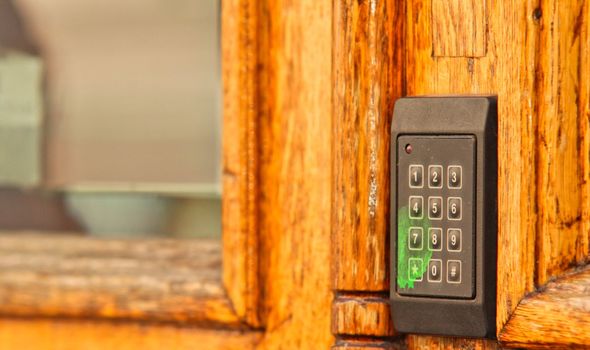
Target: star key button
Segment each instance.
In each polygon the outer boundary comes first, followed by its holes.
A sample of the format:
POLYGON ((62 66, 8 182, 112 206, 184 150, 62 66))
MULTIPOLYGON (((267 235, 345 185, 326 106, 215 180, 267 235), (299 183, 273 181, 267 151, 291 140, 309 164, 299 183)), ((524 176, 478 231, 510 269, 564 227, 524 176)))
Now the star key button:
POLYGON ((409 274, 408 278, 412 281, 418 281, 418 282, 423 280, 422 273, 423 275, 423 260, 420 258, 409 258, 408 265, 409 266, 408 273, 409 274))

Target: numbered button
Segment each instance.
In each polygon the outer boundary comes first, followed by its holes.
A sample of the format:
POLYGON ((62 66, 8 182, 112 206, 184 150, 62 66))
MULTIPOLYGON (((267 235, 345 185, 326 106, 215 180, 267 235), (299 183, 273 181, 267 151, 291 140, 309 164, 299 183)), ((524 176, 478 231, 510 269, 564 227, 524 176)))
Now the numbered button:
POLYGON ((462 167, 460 166, 449 166, 448 169, 447 180, 448 178, 448 187, 452 189, 460 189, 462 186, 462 167))
POLYGON ((442 166, 438 165, 433 165, 429 166, 429 187, 432 188, 442 188, 442 175, 443 169, 442 171, 442 166))
POLYGON ((432 251, 441 251, 442 249, 442 228, 431 228, 427 231, 429 231, 429 242, 428 249, 432 251))
POLYGON ((423 186, 423 173, 424 167, 421 165, 410 165, 409 170, 409 184, 410 188, 422 188, 423 186))
POLYGON ((451 252, 460 252, 462 248, 461 241, 462 232, 461 229, 451 228, 447 230, 447 250, 451 252))
POLYGON ((438 283, 442 281, 442 260, 438 259, 433 259, 429 261, 428 274, 428 281, 438 283))
POLYGON ((461 220, 462 214, 462 199, 459 197, 450 197, 449 196, 447 205, 448 219, 451 220, 461 220))
POLYGON ((423 217, 423 198, 419 196, 410 196, 409 201, 409 215, 411 219, 422 219, 423 217))
POLYGON ((423 229, 420 227, 411 227, 409 230, 408 248, 411 250, 422 250, 423 246, 423 229))
POLYGON ((461 261, 457 260, 448 260, 447 263, 447 282, 450 283, 461 283, 461 261))
POLYGON ((442 218, 442 197, 429 197, 428 202, 428 211, 429 211, 428 215, 430 219, 437 220, 441 220, 442 218))
POLYGON ((411 281, 422 281, 424 277, 422 277, 424 272, 423 267, 423 262, 421 258, 409 258, 408 265, 408 276, 411 281))

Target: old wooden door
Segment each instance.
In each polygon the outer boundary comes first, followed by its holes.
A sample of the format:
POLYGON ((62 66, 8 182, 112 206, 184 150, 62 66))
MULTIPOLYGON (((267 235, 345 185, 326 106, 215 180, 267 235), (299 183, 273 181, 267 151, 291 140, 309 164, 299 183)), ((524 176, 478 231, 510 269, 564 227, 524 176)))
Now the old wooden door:
MULTIPOLYGON (((394 99, 404 95, 491 94, 498 96, 499 116, 498 152, 499 156, 497 334, 501 346, 532 347, 590 347, 589 281, 590 192, 590 114, 589 1, 516 1, 410 0, 406 1, 334 1, 333 94, 333 154, 332 219, 334 276, 333 330, 341 347, 363 341, 361 348, 396 346, 394 326, 390 323, 388 306, 389 272, 386 247, 388 243, 389 153, 388 136, 394 99)), ((408 348, 495 348, 498 342, 409 335, 406 339, 408 348)))
POLYGON ((146 349, 328 349, 419 349, 590 346, 590 270, 588 263, 590 224, 590 38, 589 34, 590 0, 530 0, 524 1, 398 0, 223 0, 224 145, 224 238, 221 246, 211 242, 102 242, 76 238, 2 237, 0 243, 0 341, 0 348, 65 349, 141 348, 146 349), (396 334, 388 302, 389 132, 394 100, 407 94, 498 94, 499 110, 498 341, 396 334), (125 274, 115 267, 126 263, 125 274))

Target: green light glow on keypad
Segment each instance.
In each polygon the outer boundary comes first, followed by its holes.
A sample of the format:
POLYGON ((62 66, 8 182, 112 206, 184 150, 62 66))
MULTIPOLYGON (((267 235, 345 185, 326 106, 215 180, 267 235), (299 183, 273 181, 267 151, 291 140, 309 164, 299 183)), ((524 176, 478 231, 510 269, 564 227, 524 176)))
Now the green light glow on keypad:
MULTIPOLYGON (((432 257, 432 253, 424 243, 421 250, 410 250, 408 240, 411 239, 409 236, 410 227, 422 227, 424 233, 427 233, 430 226, 430 222, 427 218, 421 219, 410 219, 409 214, 408 207, 404 206, 399 209, 398 214, 398 246, 397 257, 398 261, 397 266, 397 280, 398 288, 409 289, 414 289, 414 281, 422 279, 428 268, 428 265, 432 257)), ((425 240, 423 235, 422 240, 425 240)))

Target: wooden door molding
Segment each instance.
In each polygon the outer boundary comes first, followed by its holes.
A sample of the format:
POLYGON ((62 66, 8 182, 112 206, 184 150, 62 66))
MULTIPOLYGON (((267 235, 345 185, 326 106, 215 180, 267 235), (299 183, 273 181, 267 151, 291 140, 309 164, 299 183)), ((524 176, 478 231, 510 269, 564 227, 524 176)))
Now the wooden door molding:
POLYGON ((337 347, 355 346, 360 347, 358 340, 364 338, 362 346, 388 348, 395 344, 387 338, 394 335, 389 313, 388 293, 389 289, 388 248, 389 200, 389 132, 394 100, 403 95, 403 46, 404 38, 403 1, 378 1, 334 0, 333 21, 334 44, 333 51, 333 127, 332 240, 333 287, 335 294, 332 313, 332 331, 337 337, 337 347), (378 337, 370 342, 366 337, 378 337))
POLYGON ((222 59, 224 108, 223 163, 223 212, 222 216, 223 232, 223 281, 236 313, 252 326, 259 327, 261 323, 259 311, 260 307, 259 258, 259 229, 260 189, 259 185, 260 123, 263 113, 261 98, 262 80, 262 71, 260 66, 263 62, 261 43, 261 5, 254 1, 236 0, 223 1, 222 12, 222 59))
MULTIPOLYGON (((432 11, 438 0, 412 0, 404 2, 354 1, 334 1, 334 131, 332 239, 333 249, 333 286, 336 297, 333 307, 332 329, 340 341, 370 338, 381 347, 394 346, 386 342, 396 335, 383 319, 390 316, 385 304, 388 292, 387 233, 389 178, 387 174, 389 129, 393 98, 400 95, 473 94, 497 94, 499 99, 499 201, 497 330, 503 343, 531 346, 560 340, 554 336, 559 324, 543 323, 545 329, 528 344, 515 335, 542 313, 544 308, 558 307, 559 303, 574 297, 560 290, 561 283, 545 285, 575 266, 582 266, 588 262, 590 225, 590 186, 589 75, 588 51, 589 1, 559 3, 554 0, 529 3, 489 2, 475 14, 463 13, 466 20, 479 19, 488 29, 474 44, 469 37, 433 35, 433 23, 452 23, 449 11, 432 11), (461 49, 447 52, 449 47, 461 49)), ((409 348, 447 348, 467 343, 477 348, 496 347, 496 342, 412 336, 408 340, 409 348)), ((585 271, 562 282, 565 289, 583 288, 585 271)), ((573 308, 585 322, 590 317, 587 308, 573 308)), ((588 345, 586 338, 565 335, 562 342, 572 340, 588 345)), ((470 6, 459 6, 464 13, 470 6)), ((587 307, 590 298, 582 298, 587 307)))

